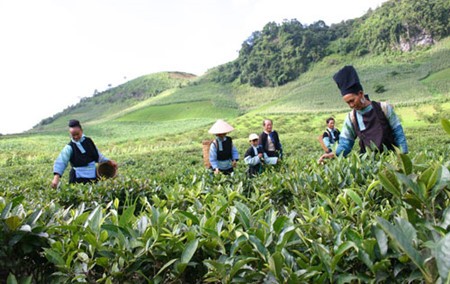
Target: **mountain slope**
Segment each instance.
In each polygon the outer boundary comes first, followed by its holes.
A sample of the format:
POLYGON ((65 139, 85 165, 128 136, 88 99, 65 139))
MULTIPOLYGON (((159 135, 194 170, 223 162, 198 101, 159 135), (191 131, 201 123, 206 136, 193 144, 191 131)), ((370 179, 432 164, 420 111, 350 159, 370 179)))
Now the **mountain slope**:
MULTIPOLYGON (((241 115, 245 121, 250 121, 252 116, 277 116, 281 114, 301 114, 306 112, 327 115, 345 113, 349 107, 343 103, 332 77, 339 68, 346 64, 354 64, 359 73, 366 92, 375 100, 386 100, 397 106, 412 106, 426 103, 430 105, 448 101, 450 89, 448 77, 450 70, 450 38, 446 38, 429 50, 405 54, 400 56, 367 56, 359 58, 353 58, 346 56, 330 56, 314 66, 295 81, 279 87, 269 88, 259 88, 236 84, 219 84, 200 78, 180 87, 168 89, 154 96, 141 101, 128 100, 120 104, 116 102, 99 105, 91 102, 87 105, 81 104, 70 111, 61 115, 50 124, 36 128, 32 131, 65 131, 67 120, 71 118, 79 119, 92 130, 102 135, 107 135, 103 127, 116 134, 132 137, 178 132, 204 126, 219 118, 230 120, 241 115), (98 111, 99 106, 104 112, 98 111)), ((110 91, 98 96, 98 99, 106 100, 101 96, 110 95, 110 91)), ((126 85, 119 88, 125 89, 126 85)))
POLYGON ((160 72, 139 77, 123 84, 119 86, 100 93, 96 93, 93 97, 85 98, 81 99, 78 104, 71 106, 49 118, 43 120, 30 131, 39 131, 65 128, 67 121, 72 118, 76 118, 86 122, 91 122, 108 118, 113 117, 127 109, 147 99, 156 97, 166 91, 172 89, 180 88, 187 85, 197 77, 195 75, 181 72, 160 72))

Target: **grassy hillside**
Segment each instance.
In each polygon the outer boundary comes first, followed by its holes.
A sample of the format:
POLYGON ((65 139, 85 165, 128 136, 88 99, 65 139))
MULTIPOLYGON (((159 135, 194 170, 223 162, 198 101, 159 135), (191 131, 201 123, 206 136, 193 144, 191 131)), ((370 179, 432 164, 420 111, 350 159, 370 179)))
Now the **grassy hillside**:
POLYGON ((168 90, 173 89, 180 88, 186 85, 190 82, 195 79, 195 75, 179 72, 162 72, 139 77, 119 86, 103 92, 94 94, 94 96, 81 99, 78 104, 71 106, 49 118, 43 120, 31 130, 31 132, 42 131, 52 131, 64 129, 69 119, 76 118, 86 123, 101 120, 110 119, 128 108, 130 108, 149 98, 152 98, 168 90))
MULTIPOLYGON (((222 84, 210 82, 207 74, 201 78, 195 79, 191 76, 181 73, 159 73, 141 77, 81 102, 69 110, 57 115, 53 122, 34 128, 32 132, 64 131, 68 120, 74 117, 97 130, 107 126, 114 134, 128 133, 131 137, 148 136, 139 132, 148 129, 151 135, 157 135, 153 128, 159 129, 163 133, 173 133, 181 129, 192 129, 196 127, 204 127, 219 118, 225 118, 233 122, 233 118, 244 116, 247 123, 254 115, 271 116, 282 114, 298 114, 307 112, 319 114, 324 117, 331 115, 341 118, 348 108, 342 101, 339 92, 331 76, 344 65, 352 64, 357 68, 364 88, 373 100, 386 100, 398 107, 406 107, 411 106, 416 109, 418 105, 427 104, 432 106, 444 103, 444 109, 431 107, 434 112, 445 112, 449 96, 450 50, 450 39, 447 38, 432 48, 418 52, 394 55, 370 56, 355 58, 333 55, 314 65, 309 72, 302 74, 298 80, 279 87, 269 88, 258 88, 237 84, 222 84), (170 127, 157 127, 158 123, 170 125, 170 127), (183 123, 190 126, 179 128, 183 123), (127 131, 119 130, 126 125, 127 131)), ((416 113, 412 110, 405 112, 405 119, 416 122, 420 120, 426 121, 432 113, 416 113)), ((321 126, 321 119, 316 115, 317 122, 310 126, 314 128, 321 126)))

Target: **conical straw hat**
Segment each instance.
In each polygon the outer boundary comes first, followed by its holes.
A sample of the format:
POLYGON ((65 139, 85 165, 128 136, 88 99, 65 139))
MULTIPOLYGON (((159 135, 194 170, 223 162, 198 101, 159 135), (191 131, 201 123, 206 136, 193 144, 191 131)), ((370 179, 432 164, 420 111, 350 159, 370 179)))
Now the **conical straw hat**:
POLYGON ((220 119, 215 122, 215 123, 209 130, 208 132, 212 134, 223 134, 228 133, 234 130, 234 128, 226 122, 223 120, 220 119))

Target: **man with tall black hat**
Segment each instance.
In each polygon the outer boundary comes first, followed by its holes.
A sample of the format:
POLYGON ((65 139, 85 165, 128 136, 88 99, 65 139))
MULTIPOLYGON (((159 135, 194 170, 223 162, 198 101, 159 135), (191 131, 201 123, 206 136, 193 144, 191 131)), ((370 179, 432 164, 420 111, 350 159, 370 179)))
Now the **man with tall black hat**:
POLYGON ((63 149, 55 161, 53 169, 54 175, 51 185, 54 189, 58 186, 60 179, 68 165, 69 161, 72 167, 69 176, 69 183, 87 183, 97 180, 96 163, 100 163, 109 162, 113 167, 117 169, 117 164, 114 160, 109 160, 100 153, 92 140, 84 135, 80 122, 77 120, 70 120, 68 125, 71 138, 71 140, 63 149))
POLYGON ((366 152, 366 148, 370 148, 382 152, 385 148, 389 150, 393 150, 394 146, 399 148, 403 153, 407 153, 408 149, 405 135, 402 126, 398 117, 395 113, 392 106, 384 102, 380 102, 370 101, 369 97, 364 92, 357 73, 353 66, 345 66, 334 75, 333 78, 341 92, 342 97, 352 110, 346 118, 339 139, 339 144, 335 153, 328 153, 321 156, 319 162, 326 158, 332 158, 343 153, 344 156, 348 155, 353 147, 356 137, 359 137, 360 151, 362 153, 366 152))

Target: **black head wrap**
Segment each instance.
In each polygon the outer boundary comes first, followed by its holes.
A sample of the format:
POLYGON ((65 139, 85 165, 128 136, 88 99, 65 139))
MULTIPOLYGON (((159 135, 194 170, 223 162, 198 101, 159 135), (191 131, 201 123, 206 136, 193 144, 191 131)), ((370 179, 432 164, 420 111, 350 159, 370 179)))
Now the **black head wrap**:
POLYGON ((73 127, 77 127, 81 128, 81 125, 79 121, 74 119, 73 119, 69 121, 68 126, 72 128, 73 127))
POLYGON ((363 91, 363 88, 361 84, 357 73, 353 66, 345 66, 334 75, 333 78, 341 92, 342 97, 343 96, 347 94, 352 93, 356 94, 360 91, 363 91))

